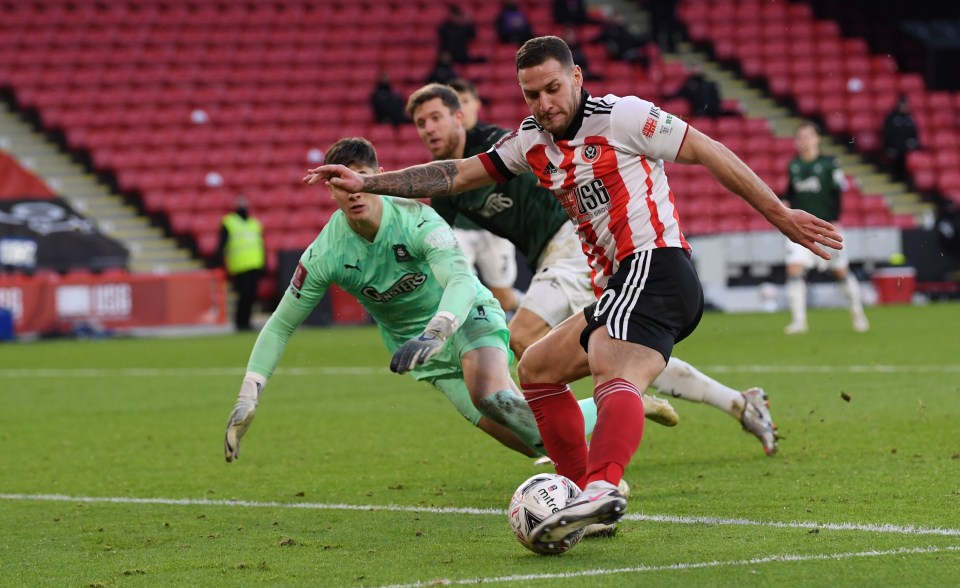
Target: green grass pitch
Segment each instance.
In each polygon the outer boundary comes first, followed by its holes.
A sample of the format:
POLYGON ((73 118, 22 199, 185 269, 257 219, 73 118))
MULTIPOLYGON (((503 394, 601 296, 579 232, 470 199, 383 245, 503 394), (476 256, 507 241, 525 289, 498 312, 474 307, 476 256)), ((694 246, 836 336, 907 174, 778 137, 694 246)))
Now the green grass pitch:
MULTIPOLYGON (((264 396, 237 463, 225 464, 221 439, 254 336, 27 343, 0 347, 0 586, 414 586, 490 582, 506 586, 905 586, 960 585, 960 304, 870 308, 871 332, 855 335, 843 310, 812 311, 809 335, 785 337, 785 314, 706 315, 695 335, 677 347, 676 355, 735 388, 764 386, 783 437, 779 456, 766 458, 758 442, 718 409, 673 400, 682 420, 673 430, 648 423, 643 443, 625 475, 634 492, 616 538, 585 540, 562 557, 535 556, 513 540, 504 510, 518 483, 540 470, 465 423, 438 391, 387 371, 389 358, 373 328, 305 329, 296 334, 264 396)), ((579 383, 577 395, 589 395, 589 385, 579 383)))

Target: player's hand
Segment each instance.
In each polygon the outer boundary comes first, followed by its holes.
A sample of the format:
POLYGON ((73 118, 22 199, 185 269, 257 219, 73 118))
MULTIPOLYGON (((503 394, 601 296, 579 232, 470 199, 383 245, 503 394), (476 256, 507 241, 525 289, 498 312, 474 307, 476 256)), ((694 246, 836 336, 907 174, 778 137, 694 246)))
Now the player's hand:
POLYGON ((829 260, 831 255, 819 247, 822 245, 837 250, 843 249, 842 237, 834 225, 802 210, 796 209, 788 209, 786 222, 781 226, 777 225, 783 233, 793 241, 804 246, 823 259, 829 260))
POLYGON ((362 191, 364 184, 364 176, 342 165, 324 165, 307 170, 307 175, 302 179, 306 184, 313 185, 321 181, 326 181, 331 185, 351 193, 356 193, 362 191))
POLYGON ((242 384, 235 406, 228 419, 225 436, 225 458, 228 463, 239 458, 240 441, 252 423, 255 416, 260 391, 262 390, 262 385, 246 378, 242 384))
POLYGON ((441 334, 435 331, 426 331, 415 339, 411 339, 402 345, 393 355, 389 369, 394 373, 403 374, 424 363, 439 352, 443 346, 445 339, 441 334))

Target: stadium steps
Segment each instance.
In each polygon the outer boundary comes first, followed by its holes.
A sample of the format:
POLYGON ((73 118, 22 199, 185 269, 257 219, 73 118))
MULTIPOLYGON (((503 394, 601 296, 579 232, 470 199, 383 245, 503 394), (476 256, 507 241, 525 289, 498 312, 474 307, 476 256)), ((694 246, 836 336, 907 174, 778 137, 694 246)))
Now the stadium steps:
MULTIPOLYGON (((778 104, 761 90, 751 86, 734 72, 724 68, 711 60, 706 54, 696 51, 689 43, 680 43, 676 54, 664 56, 666 60, 680 61, 690 64, 699 64, 705 76, 718 84, 723 98, 738 100, 746 118, 765 118, 777 137, 790 137, 803 119, 798 117, 789 109, 778 104)), ((855 178, 864 194, 883 194, 893 214, 912 214, 919 226, 930 226, 935 216, 934 205, 923 201, 921 194, 911 191, 907 185, 897 181, 873 163, 848 148, 831 137, 824 135, 822 143, 822 152, 837 157, 845 173, 855 178)))
POLYGON ((96 222, 104 234, 123 242, 130 252, 129 271, 136 272, 185 271, 203 268, 201 262, 193 258, 190 252, 178 246, 176 241, 165 236, 160 228, 152 226, 146 218, 139 216, 136 208, 126 203, 80 164, 75 162, 55 144, 34 129, 5 103, 0 103, 0 147, 17 159, 24 167, 44 180, 47 185, 86 217, 96 222))

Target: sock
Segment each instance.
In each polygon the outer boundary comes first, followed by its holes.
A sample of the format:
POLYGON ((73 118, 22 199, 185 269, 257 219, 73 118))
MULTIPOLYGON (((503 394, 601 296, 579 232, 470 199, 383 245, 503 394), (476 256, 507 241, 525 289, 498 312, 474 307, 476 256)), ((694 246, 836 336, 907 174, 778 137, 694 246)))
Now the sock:
POLYGON ((482 414, 495 422, 508 428, 519 437, 522 442, 542 455, 545 451, 534 415, 527 403, 514 390, 506 389, 497 392, 480 400, 476 407, 482 414))
POLYGON ((786 287, 789 305, 792 315, 792 322, 795 324, 806 324, 806 283, 803 277, 788 277, 786 287))
POLYGON ((588 398, 578 401, 584 420, 584 435, 589 436, 593 431, 595 427, 597 418, 597 409, 595 400, 592 398, 588 398))
POLYGON ((851 314, 855 316, 864 315, 863 307, 860 290, 860 285, 853 273, 848 273, 842 283, 842 288, 848 301, 851 314))
POLYGON ((644 412, 642 398, 639 390, 630 382, 621 378, 615 378, 596 387, 594 393, 598 409, 598 421, 590 443, 586 478, 576 483, 582 488, 591 482, 603 480, 615 485, 619 484, 626 466, 638 448, 642 438, 644 423, 644 412))
POLYGON ((745 406, 743 395, 739 392, 707 376, 688 363, 675 357, 671 357, 663 371, 653 381, 651 385, 659 392, 693 402, 707 403, 739 419, 745 406))
POLYGON ((522 384, 524 396, 534 415, 547 453, 556 465, 557 473, 571 479, 579 485, 586 473, 587 455, 587 447, 584 435, 584 419, 575 397, 567 385, 547 383, 543 384, 522 384))

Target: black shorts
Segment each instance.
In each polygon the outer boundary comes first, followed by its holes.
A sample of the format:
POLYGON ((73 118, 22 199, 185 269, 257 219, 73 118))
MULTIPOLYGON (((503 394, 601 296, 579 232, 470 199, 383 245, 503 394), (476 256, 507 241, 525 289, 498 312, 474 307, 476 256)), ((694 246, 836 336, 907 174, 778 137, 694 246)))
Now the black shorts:
POLYGON ((612 338, 636 343, 659 351, 669 361, 674 344, 682 340, 694 331, 703 314, 704 303, 702 287, 688 252, 679 248, 661 248, 636 253, 622 260, 616 273, 611 277, 598 301, 584 309, 587 325, 580 337, 581 346, 587 351, 589 338, 594 330, 604 326, 612 338))

